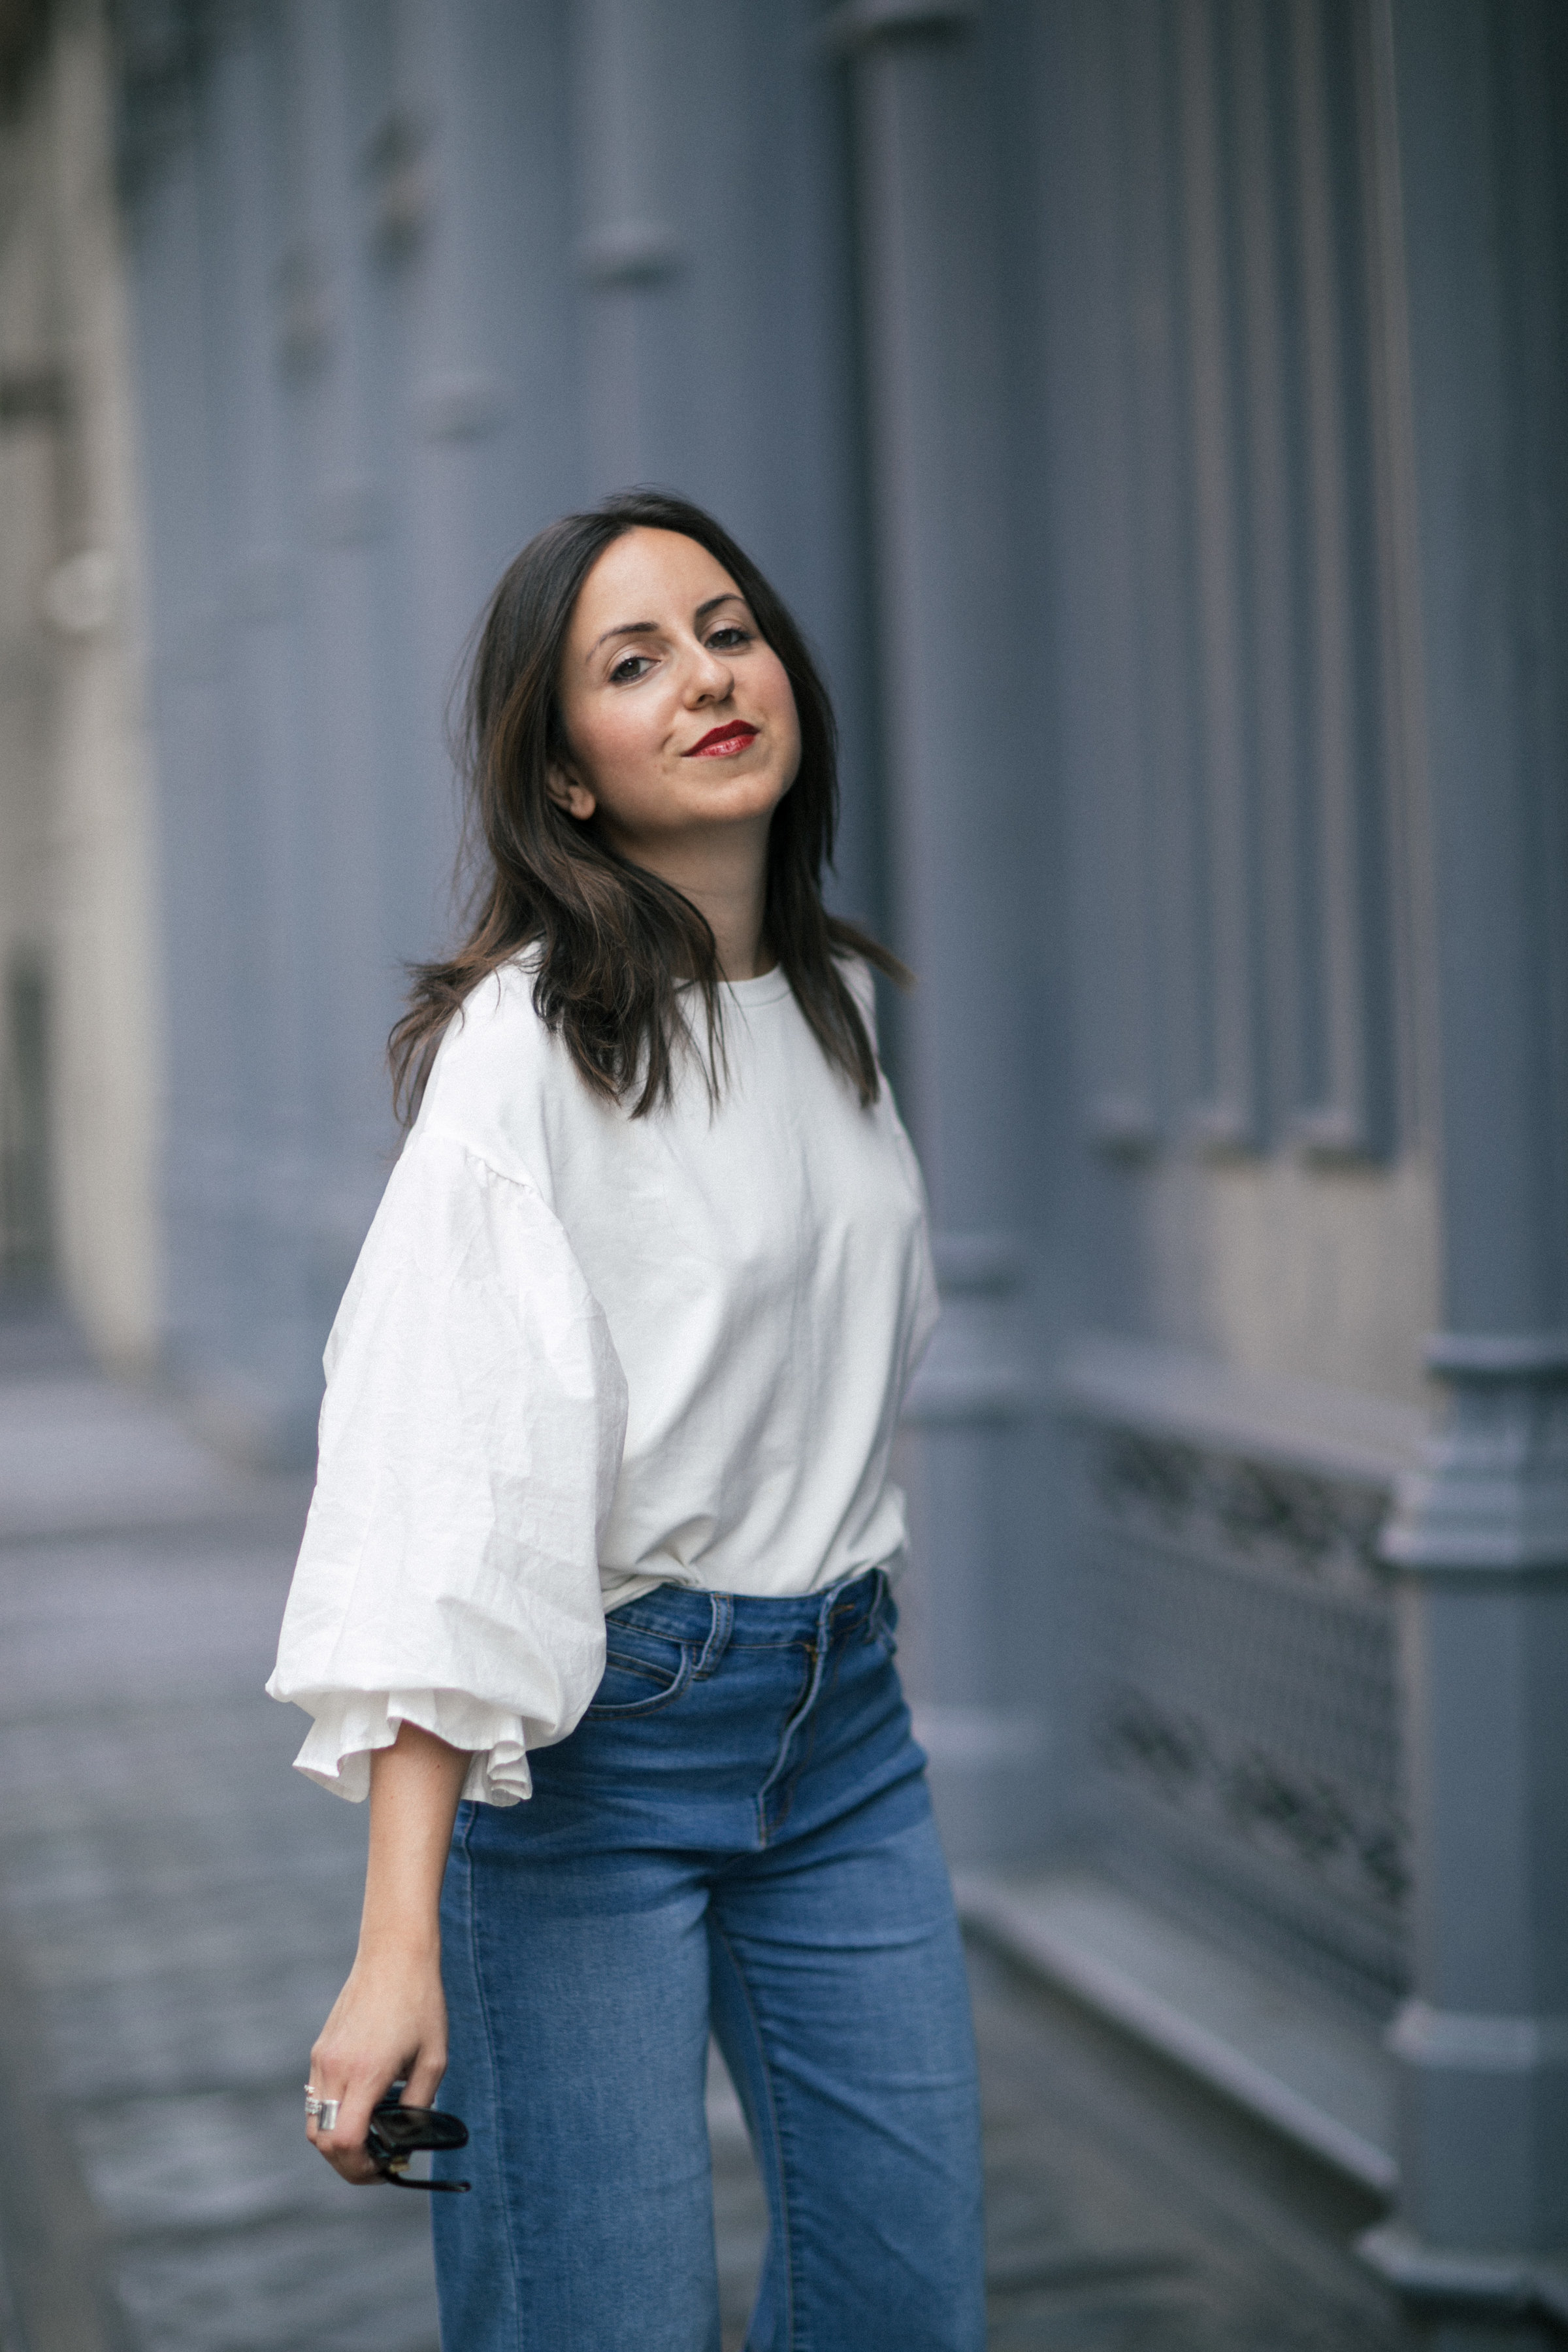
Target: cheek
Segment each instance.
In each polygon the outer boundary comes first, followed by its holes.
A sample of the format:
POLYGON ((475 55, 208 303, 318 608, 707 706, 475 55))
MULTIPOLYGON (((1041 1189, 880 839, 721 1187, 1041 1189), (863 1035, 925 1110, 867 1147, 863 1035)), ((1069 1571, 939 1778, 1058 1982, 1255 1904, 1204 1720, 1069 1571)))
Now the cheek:
POLYGON ((600 708, 584 719, 572 735, 574 751, 590 783, 602 790, 634 785, 657 759, 658 743, 646 721, 625 706, 600 708))
POLYGON ((780 740, 793 746, 789 764, 791 781, 799 763, 800 743, 798 715, 791 685, 782 665, 777 665, 773 677, 768 681, 762 697, 767 715, 780 740))

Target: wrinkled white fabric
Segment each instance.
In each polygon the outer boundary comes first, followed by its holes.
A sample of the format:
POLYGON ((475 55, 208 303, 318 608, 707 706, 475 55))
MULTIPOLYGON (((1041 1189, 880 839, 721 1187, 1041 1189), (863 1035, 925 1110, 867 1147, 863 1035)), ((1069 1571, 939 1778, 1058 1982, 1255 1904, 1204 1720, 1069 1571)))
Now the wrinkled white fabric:
POLYGON ((619 1467, 626 1388, 606 1327, 557 1221, 525 1176, 499 1172, 458 1138, 421 1121, 395 1170, 329 1339, 317 1483, 268 1691, 309 1708, 316 1722, 299 1760, 302 1769, 356 1800, 368 1792, 368 1749, 390 1743, 404 1718, 477 1752, 467 1792, 492 1800, 528 1793, 525 1749, 564 1736, 603 1671, 604 1634, 595 1553, 619 1467))
MULTIPOLYGON (((315 1717, 299 1767, 350 1798, 368 1790, 368 1755, 409 1719, 475 1755, 465 1793, 505 1804, 530 1792, 527 1751, 568 1736, 591 1699, 604 1665, 604 1612, 663 1580, 752 1594, 796 1594, 895 1559, 904 1545, 903 1499, 886 1474, 903 1391, 936 1314, 921 1184, 889 1092, 868 1109, 828 1066, 780 973, 725 989, 726 1083, 717 1106, 689 1063, 670 1106, 638 1120, 593 1097, 532 1007, 532 972, 519 962, 480 986, 444 1039, 419 1117, 384 1196, 329 1340, 318 1482, 268 1691, 315 1717)), ((856 992, 870 1017, 869 975, 854 968, 856 992)))

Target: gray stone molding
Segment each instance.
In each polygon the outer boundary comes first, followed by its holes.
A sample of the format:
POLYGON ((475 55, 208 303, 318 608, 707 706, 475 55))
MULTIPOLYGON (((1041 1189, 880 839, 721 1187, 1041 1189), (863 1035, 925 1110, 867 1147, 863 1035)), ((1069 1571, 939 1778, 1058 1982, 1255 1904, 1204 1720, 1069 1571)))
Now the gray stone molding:
POLYGON ((584 233, 577 242, 578 265, 585 283, 598 291, 654 285, 675 275, 685 257, 679 236, 668 224, 652 219, 632 218, 608 222, 584 233))
POLYGON ((1390 1486, 1403 1474, 1419 1466, 1428 1433, 1427 1417, 1415 1408, 1342 1387, 1285 1376, 1239 1370, 1193 1351, 1108 1333, 1081 1332, 1062 1349, 1054 1370, 1051 1390, 1058 1405, 1073 1418, 1089 1418, 1321 1476, 1390 1486))
POLYGON ((1398 1511, 1384 1539, 1384 1556, 1400 1568, 1426 1575, 1568 1574, 1568 1335, 1444 1335, 1429 1344, 1427 1364, 1450 1382, 1453 1397, 1451 1417, 1431 1438, 1421 1469, 1402 1482, 1398 1511))
POLYGON ((819 39, 830 54, 851 55, 880 41, 913 35, 964 32, 975 26, 981 15, 980 0, 844 0, 844 4, 831 8, 820 26, 819 39))
POLYGON ((1380 1544, 1393 1487, 1419 1457, 1426 1426, 1420 1412, 1387 1402, 1294 1379, 1244 1374, 1183 1351, 1099 1335, 1082 1335, 1059 1360, 1051 1391, 1058 1408, 1079 1430, 1089 1486, 1097 1510, 1108 1523, 1190 1548, 1209 1559, 1385 1608, 1388 1582, 1380 1544))
POLYGON ((1545 2067, 1568 2071, 1568 2016, 1496 2016, 1440 2011, 1417 1999, 1405 2004, 1388 2039, 1392 2052, 1426 2066, 1467 2071, 1477 2067, 1498 2073, 1527 2073, 1545 2067))
MULTIPOLYGON (((1448 2316, 1474 2312, 1482 2324, 1497 2315, 1526 2322, 1538 2315, 1552 2321, 1568 2321, 1568 2263, 1477 2251, 1431 2247, 1397 2221, 1390 2221, 1364 2231, 1356 2242, 1361 2256, 1416 2311, 1448 2316)), ((1548 2347, 1561 2340, 1555 2334, 1531 2336, 1510 2332, 1505 2340, 1510 2352, 1548 2352, 1548 2347)), ((1482 2337, 1479 2351, 1502 2340, 1489 2333, 1482 2337)), ((1444 2338, 1459 2349, 1465 2339, 1457 2333, 1444 2338)))
POLYGON ((1085 1426, 1084 1445, 1089 1486, 1099 1512, 1113 1524, 1199 1550, 1205 1556, 1256 1572, 1281 1573, 1293 1581, 1384 1605, 1386 1580, 1378 1570, 1378 1540, 1387 1507, 1387 1489, 1381 1485, 1258 1461, 1238 1446, 1204 1445, 1091 1422, 1085 1426))
POLYGON ((1082 1712, 1090 1808, 1114 1848, 1154 1838, 1192 1869, 1218 1874, 1255 1916, 1259 1936, 1284 1933, 1310 1974, 1331 1953, 1360 1998, 1384 2000, 1405 1978, 1412 1845, 1399 1780, 1391 1580, 1378 1551, 1395 1478, 1418 1457, 1426 1418, 1410 1409, 1312 1382, 1242 1374, 1180 1349, 1087 1333, 1058 1361, 1051 1394, 1076 1434, 1084 1524, 1082 1612, 1096 1629, 1082 1712), (1280 1649, 1298 1659, 1285 1685, 1280 1649))

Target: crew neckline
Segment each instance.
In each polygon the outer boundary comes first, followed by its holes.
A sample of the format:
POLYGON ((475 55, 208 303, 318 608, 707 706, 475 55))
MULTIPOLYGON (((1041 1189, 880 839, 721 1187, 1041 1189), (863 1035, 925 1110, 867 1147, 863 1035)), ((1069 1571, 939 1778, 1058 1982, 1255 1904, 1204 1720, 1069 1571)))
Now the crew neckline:
POLYGON ((789 982, 782 964, 776 964, 773 969, 765 974, 737 982, 726 981, 721 983, 725 992, 743 1006, 756 1006, 786 997, 791 993, 789 982))

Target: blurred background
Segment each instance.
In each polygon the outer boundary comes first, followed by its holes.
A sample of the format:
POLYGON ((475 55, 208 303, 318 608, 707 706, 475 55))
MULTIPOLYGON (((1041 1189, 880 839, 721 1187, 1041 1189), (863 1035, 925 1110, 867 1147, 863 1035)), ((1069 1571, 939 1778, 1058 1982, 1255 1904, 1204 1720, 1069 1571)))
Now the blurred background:
MULTIPOLYGON (((1359 2262, 1443 2346, 1547 2343, 1568 2313, 1568 24, 1562 0, 0 0, 0 1528, 13 1645, 5 1722, 35 1727, 0 1829, 0 1891, 46 2050, 89 2032, 78 1959, 141 1903, 182 1777, 128 1830, 111 1792, 164 1785, 142 1748, 71 1780, 79 1728, 140 1691, 254 1689, 310 1459, 323 1338, 396 1149, 382 1055, 407 960, 448 936, 456 808, 442 719, 467 635, 499 570, 542 521, 629 482, 668 484, 710 506, 774 577, 824 660, 844 725, 844 811, 835 902, 877 925, 921 979, 885 1015, 889 1063, 929 1175, 945 1312, 901 1441, 917 1522, 905 1654, 967 1919, 1007 1964, 1228 2102, 1366 2200, 1359 2262), (180 1663, 218 1591, 237 1645, 180 1663), (98 1860, 59 1876, 67 1815, 98 1860)), ((178 2100, 218 2099, 235 2148, 274 2074, 126 2076, 114 2157, 102 2059, 70 2092, 37 2059, 30 2113, 94 2113, 61 2156, 90 2238, 178 2100)), ((254 1753, 214 1723, 204 1920, 292 1734, 259 1712, 254 1753)), ((134 2343, 251 2344, 238 2320, 158 2335, 154 2284, 134 2343)), ((182 2009, 169 1899, 161 1958, 115 1964, 182 2009)), ((295 2318, 263 2341, 348 2345, 353 2330, 295 2318)), ((303 1853, 327 1808, 307 1792, 276 1853, 303 1853)), ((0 2340, 47 2299, 28 2271, 0 2340)))

